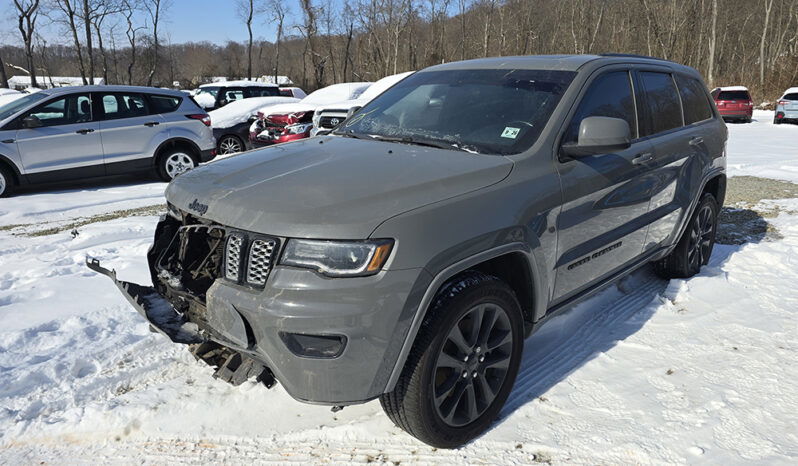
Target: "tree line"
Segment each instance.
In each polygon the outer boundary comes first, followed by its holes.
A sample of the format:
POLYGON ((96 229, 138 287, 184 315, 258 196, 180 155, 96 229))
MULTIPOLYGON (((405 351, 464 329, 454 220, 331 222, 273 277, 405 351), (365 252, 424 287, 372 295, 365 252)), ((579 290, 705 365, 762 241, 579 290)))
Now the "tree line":
POLYGON ((170 0, 15 0, 18 45, 0 47, 3 75, 28 73, 40 80, 50 76, 81 76, 87 84, 97 75, 109 83, 170 86, 178 80, 183 88, 196 85, 206 76, 245 78, 266 75, 287 75, 307 91, 343 81, 372 81, 390 74, 463 59, 513 55, 590 53, 628 53, 660 57, 697 68, 711 85, 745 85, 753 91, 755 98, 772 100, 787 87, 798 84, 798 0, 348 0, 334 7, 320 0, 237 0, 231 4, 248 33, 246 42, 171 44, 161 28, 166 15, 176 22, 181 20, 170 0), (64 34, 60 43, 47 43, 36 29, 43 21, 54 23, 64 34), (261 37, 268 26, 271 37, 261 37))

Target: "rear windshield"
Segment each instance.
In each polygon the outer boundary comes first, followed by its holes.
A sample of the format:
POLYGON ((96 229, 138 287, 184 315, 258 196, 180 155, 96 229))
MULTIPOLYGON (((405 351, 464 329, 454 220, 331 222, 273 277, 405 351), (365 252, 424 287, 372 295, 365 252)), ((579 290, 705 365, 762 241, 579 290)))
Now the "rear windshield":
POLYGON ((427 144, 479 153, 508 155, 522 152, 534 144, 576 73, 566 71, 489 69, 485 70, 444 70, 417 73, 405 79, 373 100, 337 130, 336 134, 375 139, 384 139, 411 144, 427 144))
POLYGON ((781 99, 784 100, 798 101, 798 93, 789 93, 791 94, 787 94, 781 99))
POLYGON ((746 91, 721 91, 716 100, 750 100, 750 94, 746 91))

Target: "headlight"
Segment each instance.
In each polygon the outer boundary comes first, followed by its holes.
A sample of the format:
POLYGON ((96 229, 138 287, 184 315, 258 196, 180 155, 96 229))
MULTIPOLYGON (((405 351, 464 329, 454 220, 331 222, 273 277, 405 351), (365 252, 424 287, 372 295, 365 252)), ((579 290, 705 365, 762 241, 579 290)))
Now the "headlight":
POLYGON ((290 125, 285 127, 285 132, 288 134, 300 134, 304 133, 308 131, 313 127, 313 123, 302 123, 298 124, 290 125))
POLYGON ((179 209, 178 209, 173 205, 171 203, 167 202, 167 214, 173 218, 177 220, 182 222, 182 215, 179 209))
POLYGON ((372 275, 380 271, 388 258, 394 244, 393 240, 347 241, 330 241, 290 239, 287 244, 280 263, 285 265, 313 269, 325 275, 333 277, 359 276, 372 275))

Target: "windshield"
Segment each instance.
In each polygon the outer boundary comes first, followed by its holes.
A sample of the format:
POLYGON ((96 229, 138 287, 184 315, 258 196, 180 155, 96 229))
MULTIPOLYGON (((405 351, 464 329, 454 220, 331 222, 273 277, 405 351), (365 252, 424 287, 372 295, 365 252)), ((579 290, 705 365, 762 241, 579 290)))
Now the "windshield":
POLYGON ((508 155, 520 153, 534 144, 576 73, 567 71, 515 70, 494 69, 490 70, 443 70, 417 73, 405 79, 369 103, 334 133, 340 135, 431 145, 480 153, 508 155))
POLYGON ((29 94, 14 100, 4 105, 0 106, 0 121, 4 120, 21 110, 28 105, 39 101, 49 97, 47 94, 41 93, 32 93, 34 94, 29 94))

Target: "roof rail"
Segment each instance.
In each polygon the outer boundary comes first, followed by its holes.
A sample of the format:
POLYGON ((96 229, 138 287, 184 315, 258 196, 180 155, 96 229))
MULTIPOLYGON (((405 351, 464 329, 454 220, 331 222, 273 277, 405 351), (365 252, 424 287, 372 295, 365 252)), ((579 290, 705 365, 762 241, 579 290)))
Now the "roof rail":
POLYGON ((669 60, 657 57, 648 56, 636 54, 612 53, 603 53, 598 56, 607 57, 633 58, 648 59, 662 61, 671 61, 669 60))

